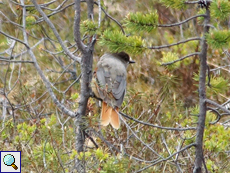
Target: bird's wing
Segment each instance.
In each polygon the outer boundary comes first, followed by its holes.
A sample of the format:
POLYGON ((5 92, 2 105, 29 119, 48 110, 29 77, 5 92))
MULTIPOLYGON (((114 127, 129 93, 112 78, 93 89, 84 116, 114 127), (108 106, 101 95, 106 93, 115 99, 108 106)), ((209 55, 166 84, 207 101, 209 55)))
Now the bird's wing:
POLYGON ((104 100, 106 102, 114 107, 115 106, 120 107, 123 101, 125 93, 126 85, 126 69, 121 67, 117 68, 117 66, 112 66, 110 61, 110 63, 105 63, 99 66, 98 66, 97 70, 96 75, 98 82, 99 88, 100 88, 98 92, 99 92, 100 98, 104 100), (123 72, 123 73, 121 72, 122 70, 123 72))
POLYGON ((126 88, 126 79, 124 75, 117 75, 113 85, 112 92, 115 98, 117 99, 121 98, 124 93, 124 92, 126 88))

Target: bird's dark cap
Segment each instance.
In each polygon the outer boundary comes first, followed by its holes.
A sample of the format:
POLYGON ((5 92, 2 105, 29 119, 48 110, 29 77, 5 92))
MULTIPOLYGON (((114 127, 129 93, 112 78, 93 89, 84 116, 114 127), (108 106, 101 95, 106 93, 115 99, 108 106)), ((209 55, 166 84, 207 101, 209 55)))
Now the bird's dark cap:
POLYGON ((126 53, 124 52, 118 52, 120 53, 115 53, 125 61, 131 63, 129 64, 134 63, 136 62, 132 60, 131 60, 130 56, 126 53))

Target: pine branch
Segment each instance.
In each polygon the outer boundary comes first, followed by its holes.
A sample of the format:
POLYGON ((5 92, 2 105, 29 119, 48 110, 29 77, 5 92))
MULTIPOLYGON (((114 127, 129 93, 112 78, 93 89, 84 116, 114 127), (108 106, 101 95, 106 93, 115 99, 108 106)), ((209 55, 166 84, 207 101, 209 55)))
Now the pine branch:
POLYGON ((168 8, 171 7, 169 8, 181 9, 185 9, 186 7, 185 0, 161 0, 160 2, 165 6, 168 8))
POLYGON ((125 20, 125 24, 124 25, 133 31, 137 32, 142 31, 150 32, 154 30, 158 27, 170 27, 179 26, 185 23, 186 23, 191 20, 200 17, 205 17, 205 15, 203 14, 196 15, 189 18, 183 21, 177 23, 169 24, 158 24, 158 16, 157 12, 153 12, 148 14, 143 14, 145 13, 136 12, 138 13, 130 13, 126 16, 125 20))
POLYGON ((113 52, 117 52, 126 51, 127 53, 138 54, 142 53, 146 48, 142 46, 144 45, 143 41, 140 37, 136 36, 133 36, 127 37, 122 33, 118 31, 111 31, 105 30, 107 31, 104 31, 103 35, 101 38, 99 43, 102 45, 106 45, 112 53, 113 52))
POLYGON ((126 16, 125 21, 125 26, 126 26, 134 31, 145 31, 150 32, 155 29, 157 28, 158 22, 158 15, 156 11, 153 12, 145 14, 140 12, 132 13, 130 13, 126 16))
POLYGON ((217 30, 212 30, 210 33, 206 34, 206 38, 209 45, 213 47, 215 49, 228 47, 229 46, 230 38, 230 31, 228 30, 221 30, 223 31, 217 30))
POLYGON ((214 0, 211 4, 210 6, 211 16, 213 16, 213 17, 218 19, 222 21, 227 20, 228 20, 228 19, 230 15, 230 1, 228 0, 214 0))
POLYGON ((82 22, 80 26, 83 33, 85 33, 89 35, 93 35, 97 33, 98 29, 98 27, 97 23, 96 23, 91 20, 86 20, 82 22))

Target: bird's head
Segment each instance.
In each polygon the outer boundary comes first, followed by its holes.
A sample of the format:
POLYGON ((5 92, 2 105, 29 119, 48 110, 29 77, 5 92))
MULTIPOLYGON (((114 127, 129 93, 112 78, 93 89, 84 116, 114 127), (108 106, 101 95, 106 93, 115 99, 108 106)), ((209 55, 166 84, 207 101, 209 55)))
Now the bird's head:
POLYGON ((127 53, 123 52, 118 52, 120 53, 115 53, 126 65, 127 68, 128 64, 131 64, 136 62, 134 61, 133 61, 129 55, 127 53))

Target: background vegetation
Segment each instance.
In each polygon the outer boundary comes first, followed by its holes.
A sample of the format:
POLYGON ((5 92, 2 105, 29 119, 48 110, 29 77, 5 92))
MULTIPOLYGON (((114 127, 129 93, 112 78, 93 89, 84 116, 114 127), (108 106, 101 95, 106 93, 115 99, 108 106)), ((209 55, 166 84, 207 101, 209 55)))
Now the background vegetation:
POLYGON ((134 0, 118 1, 110 0, 94 2, 94 17, 90 11, 90 0, 81 2, 81 15, 80 30, 82 43, 93 52, 93 70, 100 56, 107 52, 127 51, 137 63, 128 67, 127 92, 121 110, 122 127, 117 131, 110 126, 104 127, 99 126, 100 109, 97 99, 91 97, 87 102, 86 113, 76 117, 82 104, 82 83, 85 79, 83 69, 85 53, 79 42, 75 12, 77 8, 77 0, 56 0, 52 1, 40 0, 3 0, 0 5, 0 147, 2 151, 15 150, 22 151, 22 172, 152 172, 200 172, 196 168, 197 148, 202 147, 202 170, 206 172, 230 172, 229 162, 230 140, 229 115, 229 90, 230 56, 229 52, 230 40, 230 2, 226 0, 200 1, 163 0, 159 1, 153 0, 134 1, 134 0), (207 40, 208 45, 205 75, 205 93, 199 90, 201 58, 200 54, 207 40), (201 94, 207 95, 204 118, 205 122, 204 133, 199 133, 201 111, 201 94), (203 134, 201 146, 198 146, 197 138, 203 134), (79 149, 79 139, 83 141, 83 150, 79 149), (210 22, 207 23, 207 13, 210 9, 210 22), (36 7, 36 3, 40 4, 42 12, 36 7), (78 128, 84 137, 79 137, 78 128), (77 164, 82 164, 81 170, 77 164))

